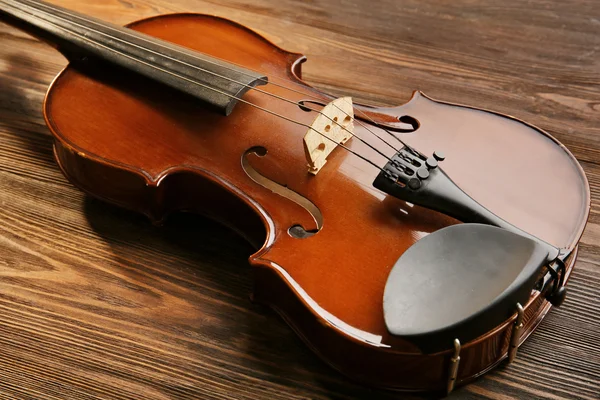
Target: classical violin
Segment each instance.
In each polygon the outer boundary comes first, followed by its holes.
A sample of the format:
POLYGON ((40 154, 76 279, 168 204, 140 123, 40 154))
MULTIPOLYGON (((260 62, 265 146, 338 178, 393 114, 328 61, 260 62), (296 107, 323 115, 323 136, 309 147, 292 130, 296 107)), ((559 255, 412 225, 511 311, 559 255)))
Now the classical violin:
POLYGON ((201 213, 236 230, 258 249, 249 259, 254 273, 254 300, 272 307, 324 361, 347 376, 370 385, 400 390, 449 392, 493 368, 505 359, 511 360, 551 307, 560 305, 566 294, 565 284, 574 265, 578 242, 589 216, 590 192, 583 170, 569 151, 549 134, 516 118, 480 109, 434 100, 417 91, 405 105, 387 108, 357 104, 349 97, 335 98, 301 81, 302 55, 284 51, 251 30, 232 21, 208 15, 177 14, 154 17, 121 27, 42 2, 31 0, 0 0, 0 19, 54 45, 70 62, 50 86, 43 107, 46 123, 53 136, 55 159, 69 181, 94 197, 142 213, 158 224, 174 211, 201 213))

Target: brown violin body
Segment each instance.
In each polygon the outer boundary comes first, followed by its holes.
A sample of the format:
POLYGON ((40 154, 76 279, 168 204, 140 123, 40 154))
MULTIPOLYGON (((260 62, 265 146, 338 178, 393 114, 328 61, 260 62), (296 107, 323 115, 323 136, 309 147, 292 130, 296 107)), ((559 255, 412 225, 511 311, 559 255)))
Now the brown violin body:
MULTIPOLYGON (((135 75, 103 66, 82 63, 67 67, 50 87, 44 107, 46 121, 55 138, 55 154, 59 165, 71 182, 95 197, 145 214, 158 223, 172 212, 185 211, 207 215, 240 232, 258 249, 249 259, 255 276, 254 300, 271 306, 323 360, 342 373, 370 385, 403 390, 445 390, 452 350, 426 355, 410 342, 389 334, 384 323, 382 307, 384 285, 395 261, 422 236, 459 222, 442 214, 383 195, 372 186, 377 170, 338 147, 316 177, 307 173, 302 141, 307 129, 242 103, 227 117, 211 112, 194 99, 135 75), (319 232, 303 239, 290 234, 290 228, 300 225, 305 232, 319 232)), ((425 154, 441 149, 446 155, 445 170, 466 192, 502 218, 558 247, 574 250, 567 262, 567 275, 571 271, 589 208, 589 190, 584 174, 572 155, 549 135, 518 120, 470 108, 438 102, 417 93, 405 106, 381 109, 357 106, 373 119, 365 123, 380 135, 387 135, 377 124, 392 127, 397 118, 408 115, 420 123, 413 133, 392 132, 425 154)), ((204 15, 182 14, 152 18, 132 24, 131 28, 268 75, 270 80, 296 88, 296 93, 268 83, 263 90, 298 102, 314 96, 327 104, 331 99, 300 80, 302 56, 284 51, 248 29, 227 20, 204 15)), ((507 356, 514 318, 462 347, 457 382, 466 383, 498 364, 507 356)), ((244 97, 248 101, 310 125, 316 115, 253 90, 244 97)), ((524 330, 518 341, 524 341, 548 311, 551 305, 535 291, 525 306, 524 330)), ((382 144, 357 124, 356 133, 383 150, 382 144)), ((356 140, 347 142, 351 149, 379 157, 356 140)))

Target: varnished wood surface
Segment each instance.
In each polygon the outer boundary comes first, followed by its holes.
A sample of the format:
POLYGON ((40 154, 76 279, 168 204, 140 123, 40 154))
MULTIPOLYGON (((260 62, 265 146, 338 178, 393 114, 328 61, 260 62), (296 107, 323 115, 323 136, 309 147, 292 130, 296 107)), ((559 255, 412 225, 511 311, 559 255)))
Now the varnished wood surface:
MULTIPOLYGON (((89 199, 65 181, 52 161, 51 142, 40 113, 44 90, 65 62, 50 48, 6 26, 0 26, 0 198, 1 208, 0 243, 0 352, 0 391, 8 398, 264 398, 397 397, 354 385, 323 365, 272 312, 247 301, 251 280, 245 260, 251 249, 232 234, 201 218, 175 217, 164 229, 153 228, 142 218, 89 199), (189 324, 189 314, 202 316, 189 324)), ((406 101, 412 89, 420 89, 433 97, 509 113, 544 128, 568 146, 581 161, 592 186, 592 212, 566 305, 553 311, 523 347, 515 364, 493 372, 456 393, 454 397, 531 398, 597 398, 599 393, 598 302, 600 228, 598 224, 599 94, 600 9, 593 3, 537 3, 502 5, 391 3, 369 4, 225 2, 217 4, 179 0, 166 4, 148 1, 80 3, 66 0, 55 3, 122 24, 142 17, 173 11, 195 11, 225 16, 255 29, 286 49, 307 54, 310 61, 304 67, 304 78, 320 87, 376 103, 394 105, 406 101)))

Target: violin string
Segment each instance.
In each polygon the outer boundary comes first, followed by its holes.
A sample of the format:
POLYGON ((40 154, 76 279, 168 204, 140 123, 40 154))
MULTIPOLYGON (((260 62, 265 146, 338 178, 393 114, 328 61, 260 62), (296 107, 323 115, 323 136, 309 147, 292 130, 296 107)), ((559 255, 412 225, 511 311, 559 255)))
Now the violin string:
MULTIPOLYGON (((183 54, 226 69, 234 71, 233 67, 219 64, 211 60, 199 58, 195 51, 186 49, 179 46, 173 48, 173 44, 166 45, 155 39, 151 40, 138 32, 134 35, 129 28, 119 28, 108 25, 101 21, 96 21, 85 16, 60 8, 44 3, 39 3, 39 5, 56 12, 61 12, 62 14, 118 32, 127 34, 127 35, 164 48, 170 50, 183 54)), ((151 49, 135 46, 142 49, 167 58, 171 60, 205 72, 210 73, 223 79, 228 79, 234 82, 249 88, 266 94, 297 105, 297 102, 283 98, 272 93, 264 91, 258 88, 234 80, 202 68, 151 50, 151 49)), ((314 94, 310 94, 284 85, 275 83, 263 78, 258 78, 262 83, 269 84, 319 100, 314 94)), ((363 111, 357 108, 357 111, 375 125, 397 140, 403 147, 408 145, 388 130, 382 127, 363 111)), ((361 121, 356 120, 362 127, 377 138, 398 153, 399 150, 370 129, 361 121)), ((246 69, 243 65, 213 57, 220 61, 246 69)), ((355 122, 355 118, 340 108, 335 104, 332 105, 355 122)), ((235 71, 247 76, 254 77, 250 74, 243 71, 235 71)), ((317 110, 304 106, 309 110, 323 114, 317 110)), ((98 33, 105 34, 104 32, 97 31, 98 33)), ((277 78, 283 81, 282 77, 277 78)), ((331 120, 336 124, 338 122, 331 120)), ((76 24, 81 27, 86 27, 76 24)))
MULTIPOLYGON (((215 88, 187 78, 143 61, 131 56, 96 42, 93 43, 96 45, 102 47, 108 50, 158 70, 204 88, 221 94, 253 107, 287 121, 307 128, 315 132, 321 136, 373 166, 380 171, 384 172, 383 168, 378 165, 373 161, 362 155, 352 150, 343 144, 338 142, 307 124, 286 116, 253 103, 215 88)), ((86 37, 38 16, 33 17, 41 19, 58 28, 66 31, 76 36, 80 39, 86 41, 92 41, 86 37)), ((369 144, 361 140, 361 141, 374 150, 379 151, 369 144)), ((13 7, 1 0, 0 0, 0 3, 13 7)))
MULTIPOLYGON (((297 102, 238 81, 214 72, 169 56, 135 44, 98 30, 91 29, 93 31, 141 49, 169 59, 176 62, 238 84, 250 89, 298 106, 297 102)), ((172 46, 167 46, 157 41, 152 41, 146 38, 142 35, 135 35, 131 33, 126 29, 122 30, 93 20, 69 11, 43 3, 38 3, 44 8, 90 23, 119 32, 124 33, 131 37, 142 40, 148 43, 155 44, 166 49, 171 50, 199 59, 192 51, 184 51, 172 46)), ((340 108, 337 104, 331 104, 336 108, 354 121, 397 153, 399 150, 372 130, 365 124, 340 108)), ((257 78, 264 83, 269 83, 275 86, 307 96, 319 100, 316 96, 279 84, 274 83, 262 78, 257 78)), ((340 127, 345 131, 352 134, 347 128, 321 111, 303 105, 303 107, 324 116, 332 122, 340 127)), ((378 149, 361 139, 360 136, 352 135, 390 161, 392 160, 378 149)), ((220 65, 213 61, 202 59, 202 61, 231 70, 235 70, 227 65, 220 65)), ((373 119, 361 110, 357 108, 356 110, 378 127, 379 125, 373 119)), ((394 138, 402 145, 406 147, 405 143, 386 129, 382 129, 387 133, 394 138)), ((90 28, 62 18, 60 16, 54 15, 54 16, 83 28, 88 29, 90 28)), ((243 75, 253 76, 243 71, 236 71, 243 75)), ((245 68, 247 68, 233 63, 229 63, 245 68)), ((29 7, 34 8, 28 4, 24 4, 29 7)))

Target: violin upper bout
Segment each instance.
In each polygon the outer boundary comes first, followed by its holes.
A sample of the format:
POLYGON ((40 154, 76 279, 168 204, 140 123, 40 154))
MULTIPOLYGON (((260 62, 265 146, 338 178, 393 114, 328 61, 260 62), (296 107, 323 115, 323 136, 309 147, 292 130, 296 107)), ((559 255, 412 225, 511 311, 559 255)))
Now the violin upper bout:
POLYGON ((306 61, 306 57, 301 54, 285 50, 254 30, 236 22, 219 16, 195 13, 177 13, 153 17, 140 20, 127 25, 130 28, 170 42, 175 43, 212 56, 221 60, 231 62, 257 72, 280 75, 283 71, 289 78, 301 80, 301 64, 306 61), (285 65, 285 71, 281 70, 285 65))

